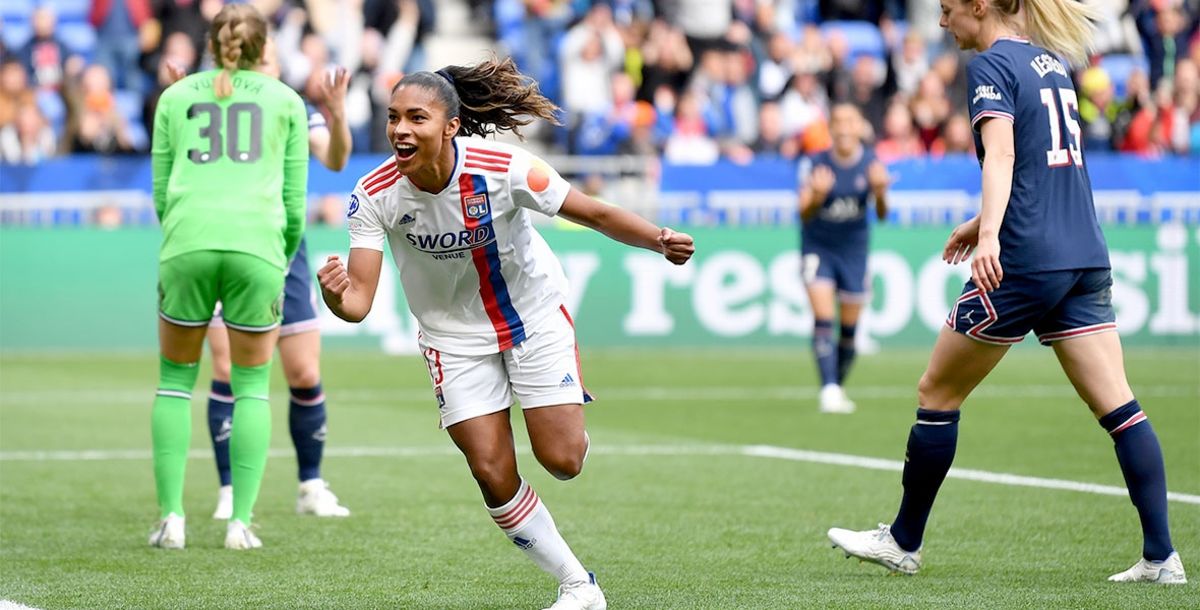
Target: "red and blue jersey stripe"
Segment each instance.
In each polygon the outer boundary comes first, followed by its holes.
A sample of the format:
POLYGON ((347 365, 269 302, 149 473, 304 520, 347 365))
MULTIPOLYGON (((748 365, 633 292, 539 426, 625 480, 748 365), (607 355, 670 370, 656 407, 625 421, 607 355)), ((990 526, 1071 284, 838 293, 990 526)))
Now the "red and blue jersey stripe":
MULTIPOLYGON (((501 272, 501 264, 496 240, 492 239, 484 246, 472 249, 471 255, 480 280, 480 293, 485 311, 495 330, 499 349, 503 351, 521 343, 526 339, 524 324, 513 305, 507 284, 501 272)), ((488 197, 486 179, 480 175, 462 173, 459 179, 460 196, 464 225, 468 231, 487 226, 495 236, 490 200, 481 216, 476 218, 468 214, 468 199, 479 196, 488 197)))

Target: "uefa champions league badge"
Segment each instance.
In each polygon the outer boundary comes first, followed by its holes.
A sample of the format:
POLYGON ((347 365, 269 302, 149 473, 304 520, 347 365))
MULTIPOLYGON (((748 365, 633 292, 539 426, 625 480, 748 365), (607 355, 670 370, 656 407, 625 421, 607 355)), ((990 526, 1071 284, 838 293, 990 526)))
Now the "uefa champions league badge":
POLYGON ((359 208, 359 200, 356 194, 351 194, 347 214, 347 218, 353 217, 359 208))

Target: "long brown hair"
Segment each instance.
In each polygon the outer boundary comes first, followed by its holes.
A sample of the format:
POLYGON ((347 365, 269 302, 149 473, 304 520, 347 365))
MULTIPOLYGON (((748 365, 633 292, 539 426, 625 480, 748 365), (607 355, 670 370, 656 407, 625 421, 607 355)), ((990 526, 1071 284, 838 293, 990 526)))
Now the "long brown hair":
POLYGON ((448 66, 435 72, 415 72, 404 77, 392 91, 408 84, 424 87, 434 92, 446 108, 448 118, 458 117, 461 123, 458 135, 469 136, 484 136, 508 130, 523 139, 520 129, 538 119, 546 120, 556 125, 562 125, 558 115, 560 109, 540 92, 538 85, 533 79, 520 72, 511 58, 498 59, 494 56, 473 66, 448 66))
POLYGON ((222 69, 213 82, 214 93, 218 99, 229 97, 232 93, 231 75, 235 70, 252 68, 261 62, 267 37, 267 23, 259 11, 248 4, 226 4, 213 19, 209 37, 212 50, 217 63, 222 69))

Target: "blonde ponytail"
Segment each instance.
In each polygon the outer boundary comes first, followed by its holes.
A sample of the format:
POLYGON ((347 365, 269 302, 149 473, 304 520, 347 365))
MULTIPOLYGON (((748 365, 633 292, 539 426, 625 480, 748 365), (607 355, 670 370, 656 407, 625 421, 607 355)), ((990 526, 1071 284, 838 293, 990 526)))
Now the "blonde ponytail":
POLYGON ((1079 66, 1086 64, 1096 22, 1101 20, 1100 12, 1094 7, 1079 0, 1023 0, 1026 13, 1026 31, 1034 43, 1067 59, 1072 65, 1079 66))
POLYGON ((221 70, 213 81, 213 90, 216 97, 222 99, 232 95, 232 73, 240 69, 248 69, 260 63, 266 42, 267 26, 266 21, 258 11, 248 4, 226 4, 213 20, 210 35, 210 42, 215 59, 221 70))

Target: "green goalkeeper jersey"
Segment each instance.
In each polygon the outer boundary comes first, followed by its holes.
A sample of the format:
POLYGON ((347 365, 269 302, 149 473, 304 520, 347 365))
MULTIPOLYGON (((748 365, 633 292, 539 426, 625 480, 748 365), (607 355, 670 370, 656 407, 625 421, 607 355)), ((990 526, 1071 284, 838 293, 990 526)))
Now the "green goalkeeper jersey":
POLYGON ((160 98, 155 115, 152 147, 154 204, 164 233, 160 262, 185 253, 201 250, 237 251, 257 256, 283 269, 297 249, 304 230, 308 160, 308 132, 306 107, 298 94, 278 80, 256 72, 243 70, 232 73, 233 95, 217 100, 212 83, 219 71, 213 70, 188 76, 167 89, 160 98))

